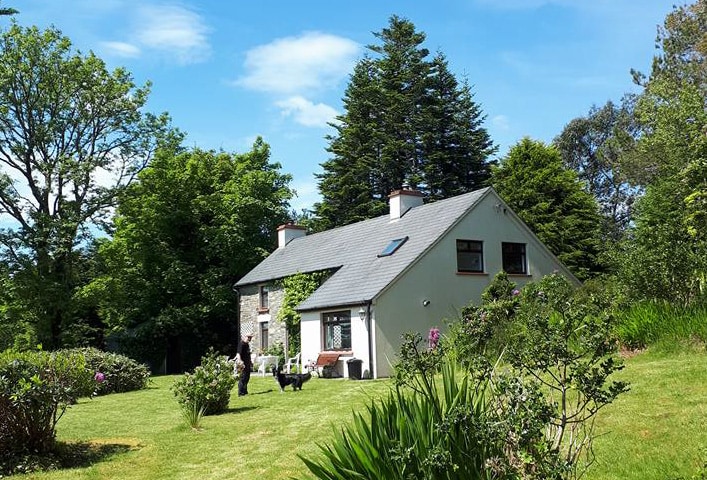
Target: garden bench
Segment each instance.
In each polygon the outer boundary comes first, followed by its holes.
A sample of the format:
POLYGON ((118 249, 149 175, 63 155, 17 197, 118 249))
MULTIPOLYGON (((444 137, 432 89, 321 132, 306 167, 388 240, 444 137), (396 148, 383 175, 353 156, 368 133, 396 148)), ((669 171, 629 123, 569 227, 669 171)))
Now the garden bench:
POLYGON ((325 373, 325 368, 333 371, 335 366, 341 355, 340 353, 332 352, 323 352, 318 355, 317 360, 309 364, 309 368, 317 373, 317 376, 320 377, 325 373), (322 370, 320 373, 320 368, 322 370))

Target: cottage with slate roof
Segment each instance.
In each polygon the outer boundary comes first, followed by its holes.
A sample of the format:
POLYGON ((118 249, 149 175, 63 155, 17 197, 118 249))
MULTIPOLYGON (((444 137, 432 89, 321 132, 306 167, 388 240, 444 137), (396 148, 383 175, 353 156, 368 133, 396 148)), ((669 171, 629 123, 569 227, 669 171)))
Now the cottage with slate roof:
POLYGON ((278 230, 279 248, 235 284, 241 296, 240 331, 254 333, 254 348, 262 347, 284 338, 284 326, 275 321, 283 292, 274 282, 299 272, 330 271, 331 275, 314 293, 296 308, 301 314, 301 345, 289 346, 290 356, 301 350, 301 360, 305 365, 316 360, 321 353, 332 352, 337 360, 334 369, 341 376, 349 376, 350 359, 359 359, 364 378, 390 377, 403 332, 417 331, 425 337, 431 327, 444 327, 443 319, 454 319, 461 308, 471 301, 479 302, 481 294, 498 271, 505 270, 513 281, 521 285, 557 271, 579 285, 577 279, 539 240, 491 187, 424 205, 422 195, 415 190, 400 190, 390 194, 390 214, 311 235, 305 235, 304 229, 295 225, 283 225, 278 230))

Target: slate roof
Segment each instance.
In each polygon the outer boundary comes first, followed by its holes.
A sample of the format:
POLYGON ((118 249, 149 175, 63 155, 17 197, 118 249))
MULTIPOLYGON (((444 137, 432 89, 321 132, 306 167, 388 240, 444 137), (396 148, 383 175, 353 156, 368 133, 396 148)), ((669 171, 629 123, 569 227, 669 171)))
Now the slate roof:
POLYGON ((305 273, 329 269, 336 269, 335 273, 308 298, 298 306, 298 311, 366 303, 374 298, 440 238, 486 195, 490 187, 410 209, 400 219, 392 220, 386 215, 303 237, 294 239, 283 248, 279 248, 237 282, 236 286, 264 283, 300 272, 305 273), (410 237, 391 256, 377 257, 391 241, 406 236, 410 237))

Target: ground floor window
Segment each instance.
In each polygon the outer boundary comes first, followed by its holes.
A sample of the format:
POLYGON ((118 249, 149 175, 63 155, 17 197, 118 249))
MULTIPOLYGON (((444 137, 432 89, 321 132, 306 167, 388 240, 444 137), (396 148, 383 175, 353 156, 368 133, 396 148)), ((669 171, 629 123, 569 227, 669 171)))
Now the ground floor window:
POLYGON ((329 312, 323 314, 323 330, 325 350, 346 350, 351 349, 351 322, 350 311, 340 311, 338 312, 329 312))
POLYGON ((260 338, 260 350, 264 352, 268 350, 268 342, 269 322, 265 321, 260 323, 260 332, 259 330, 260 338))
POLYGON ((527 274, 526 244, 516 243, 502 242, 502 257, 503 269, 506 273, 513 274, 527 274))

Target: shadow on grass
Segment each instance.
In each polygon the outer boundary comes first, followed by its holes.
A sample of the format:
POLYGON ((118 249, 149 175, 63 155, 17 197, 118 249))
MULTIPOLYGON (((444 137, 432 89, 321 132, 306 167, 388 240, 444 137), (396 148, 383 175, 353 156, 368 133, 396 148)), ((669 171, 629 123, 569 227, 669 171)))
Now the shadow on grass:
POLYGON ((26 454, 19 454, 0 460, 0 475, 10 475, 37 471, 66 469, 87 467, 105 460, 115 455, 139 449, 141 445, 131 444, 88 442, 57 442, 52 452, 42 455, 34 453, 26 454))
POLYGON ((214 415, 215 416, 229 414, 238 413, 242 413, 246 412, 260 408, 259 406, 245 406, 241 407, 231 407, 226 409, 223 413, 214 415))
POLYGON ((86 467, 104 460, 114 455, 120 454, 140 449, 141 445, 136 444, 80 442, 70 443, 61 442, 57 444, 56 453, 61 461, 61 468, 69 468, 86 467))

